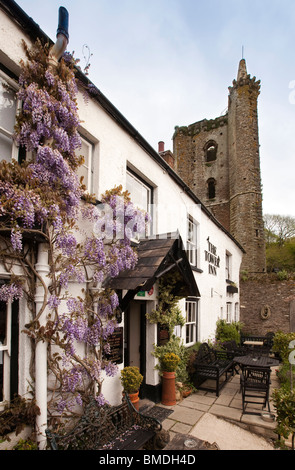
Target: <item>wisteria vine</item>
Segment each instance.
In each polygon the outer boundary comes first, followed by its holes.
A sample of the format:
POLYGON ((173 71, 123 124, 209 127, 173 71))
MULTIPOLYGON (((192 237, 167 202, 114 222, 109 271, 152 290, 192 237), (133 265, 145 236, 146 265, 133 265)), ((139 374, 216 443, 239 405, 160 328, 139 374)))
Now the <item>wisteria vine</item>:
MULTIPOLYGON (((6 251, 7 258, 25 257, 24 245, 29 244, 26 234, 37 231, 43 235, 49 250, 51 284, 46 296, 48 319, 46 327, 39 328, 37 311, 26 332, 36 341, 48 340, 49 364, 56 380, 53 388, 59 397, 51 398, 56 410, 63 412, 76 403, 81 405, 89 393, 95 393, 98 403, 102 405, 107 401, 102 392, 102 375, 111 376, 117 374, 117 366, 107 359, 110 347, 108 341, 118 325, 116 316, 120 304, 116 292, 102 287, 102 283, 108 278, 117 276, 122 270, 134 268, 137 262, 137 253, 131 246, 131 238, 145 227, 148 216, 135 208, 128 195, 120 186, 108 191, 102 196, 101 205, 95 206, 85 194, 85 189, 76 172, 83 160, 79 153, 81 142, 78 131, 79 121, 77 102, 78 89, 75 74, 76 61, 67 53, 54 69, 49 62, 49 47, 37 42, 31 50, 26 46, 27 63, 22 62, 22 70, 19 81, 20 87, 17 97, 24 103, 17 119, 15 138, 17 145, 24 147, 32 158, 22 163, 0 161, 0 229, 10 230, 10 250, 6 251), (81 216, 90 229, 82 233, 78 222, 81 216), (73 296, 73 283, 82 284, 73 296), (53 353, 53 346, 58 346, 62 354, 53 353)), ((20 298, 22 294, 21 283, 12 282, 0 287, 0 300, 9 301, 20 298)), ((33 271, 32 263, 27 263, 33 271)))

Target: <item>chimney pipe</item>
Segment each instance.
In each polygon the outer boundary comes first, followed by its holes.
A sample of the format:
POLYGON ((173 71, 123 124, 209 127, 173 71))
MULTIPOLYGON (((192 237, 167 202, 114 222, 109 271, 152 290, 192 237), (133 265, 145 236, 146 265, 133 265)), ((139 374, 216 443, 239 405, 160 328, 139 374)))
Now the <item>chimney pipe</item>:
POLYGON ((158 144, 158 153, 164 152, 165 143, 162 141, 161 140, 158 144))

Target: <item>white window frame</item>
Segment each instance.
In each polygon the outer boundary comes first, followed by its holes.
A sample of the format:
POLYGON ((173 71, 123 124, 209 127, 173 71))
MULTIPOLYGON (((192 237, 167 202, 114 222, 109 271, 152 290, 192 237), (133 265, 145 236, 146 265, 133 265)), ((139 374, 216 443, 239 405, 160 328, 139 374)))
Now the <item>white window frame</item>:
MULTIPOLYGON (((0 126, 0 134, 4 135, 4 136, 9 138, 12 142, 12 148, 11 157, 9 161, 11 162, 12 159, 18 159, 18 148, 14 141, 13 137, 14 131, 12 132, 0 126)), ((19 88, 16 82, 6 74, 0 69, 0 78, 8 84, 15 93, 15 94, 18 92, 19 88)), ((16 98, 16 105, 15 124, 16 122, 16 116, 17 112, 21 109, 22 104, 20 100, 16 98)), ((1 155, 0 158, 2 158, 1 155)))
POLYGON ((232 304, 231 302, 227 302, 226 307, 226 323, 230 324, 232 321, 232 304))
MULTIPOLYGON (((92 194, 93 190, 93 162, 94 144, 91 142, 81 134, 80 135, 81 140, 88 150, 88 161, 83 163, 81 166, 87 170, 87 181, 83 180, 83 183, 86 187, 86 191, 90 194, 92 194)), ((79 168, 78 170, 78 175, 81 176, 83 175, 79 174, 79 168)), ((85 157, 82 152, 80 153, 85 157)))
POLYGON ((197 339, 197 331, 198 309, 198 300, 188 299, 186 299, 185 306, 186 321, 185 324, 185 345, 188 346, 196 343, 197 339))
POLYGON ((231 278, 232 260, 232 254, 227 251, 226 250, 225 259, 225 276, 226 280, 230 280, 231 278))
POLYGON ((237 322, 238 322, 240 318, 239 311, 239 304, 237 301, 234 306, 234 321, 237 322))
MULTIPOLYGON (((130 197, 135 206, 136 207, 149 213, 152 218, 153 213, 151 213, 153 197, 153 188, 141 178, 128 168, 127 167, 126 174, 126 188, 130 193, 130 197), (135 182, 141 186, 146 190, 147 196, 146 207, 138 205, 137 201, 133 200, 132 197, 132 193, 130 190, 128 183, 128 177, 133 179, 135 182)), ((145 234, 146 237, 152 234, 152 222, 151 222, 147 225, 146 229, 145 234)), ((139 233, 136 239, 140 239, 141 237, 139 233)))
POLYGON ((192 266, 197 267, 198 263, 198 252, 197 248, 198 238, 198 225, 197 223, 192 217, 188 215, 187 220, 187 254, 189 262, 192 266))
POLYGON ((3 368, 3 402, 0 401, 0 409, 2 403, 9 400, 10 394, 10 369, 11 347, 11 327, 12 313, 11 302, 7 302, 6 313, 6 344, 0 344, 0 364, 2 360, 3 368))

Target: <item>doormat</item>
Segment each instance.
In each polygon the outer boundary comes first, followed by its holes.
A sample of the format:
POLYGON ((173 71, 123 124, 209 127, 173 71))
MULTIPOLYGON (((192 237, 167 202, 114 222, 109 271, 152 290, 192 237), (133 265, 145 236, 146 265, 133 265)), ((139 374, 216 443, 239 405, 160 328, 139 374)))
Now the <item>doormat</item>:
POLYGON ((146 411, 143 411, 143 414, 155 418, 159 421, 161 422, 168 418, 170 414, 172 414, 174 410, 170 409, 163 408, 158 406, 155 406, 146 411))

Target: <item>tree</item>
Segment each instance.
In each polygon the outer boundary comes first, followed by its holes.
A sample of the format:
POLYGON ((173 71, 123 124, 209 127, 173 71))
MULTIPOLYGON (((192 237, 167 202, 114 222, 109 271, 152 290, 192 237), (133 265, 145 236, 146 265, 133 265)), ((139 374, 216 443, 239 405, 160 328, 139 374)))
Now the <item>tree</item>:
POLYGON ((275 271, 273 270, 282 271, 284 270, 289 271, 295 271, 295 219, 289 216, 273 215, 264 215, 266 239, 266 250, 267 266, 269 271, 275 271))
POLYGON ((275 241, 281 246, 285 243, 286 240, 291 238, 295 236, 295 218, 290 216, 274 215, 266 214, 264 217, 264 221, 267 238, 267 242, 271 243, 275 241))

